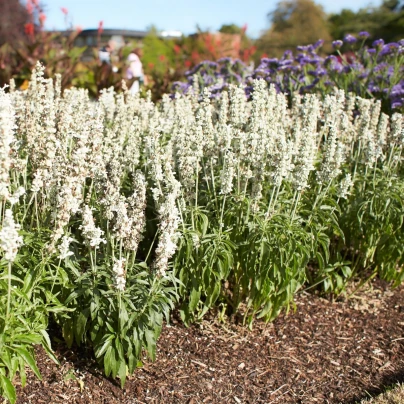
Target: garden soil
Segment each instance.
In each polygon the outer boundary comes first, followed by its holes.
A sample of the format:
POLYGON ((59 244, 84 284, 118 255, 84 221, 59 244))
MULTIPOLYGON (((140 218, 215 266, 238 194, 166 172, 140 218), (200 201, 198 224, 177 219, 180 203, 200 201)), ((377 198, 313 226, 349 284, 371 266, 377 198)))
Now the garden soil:
POLYGON ((270 325, 256 320, 252 332, 228 318, 224 323, 213 314, 202 322, 186 328, 174 315, 170 324, 165 326, 158 343, 157 360, 153 363, 145 358, 143 368, 138 368, 122 390, 118 382, 104 377, 89 352, 79 348, 67 349, 62 343, 54 342, 56 354, 62 365, 56 366, 41 349, 36 350, 43 381, 39 381, 29 372, 26 388, 18 387, 18 403, 46 404, 67 403, 89 404, 182 403, 192 404, 210 403, 355 403, 362 398, 379 393, 385 387, 404 380, 404 286, 393 290, 377 280, 349 299, 334 302, 306 292, 299 294, 296 299, 296 309, 282 315, 270 325))

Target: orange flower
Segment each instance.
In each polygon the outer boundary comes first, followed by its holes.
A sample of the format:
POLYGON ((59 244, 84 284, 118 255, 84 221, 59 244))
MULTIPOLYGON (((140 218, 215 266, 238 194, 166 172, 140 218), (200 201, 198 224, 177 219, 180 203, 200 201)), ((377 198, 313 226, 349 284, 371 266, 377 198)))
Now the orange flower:
POLYGON ((24 30, 27 35, 31 37, 35 36, 34 35, 34 24, 32 23, 28 23, 24 25, 24 30))
POLYGON ((152 69, 154 68, 155 64, 151 62, 149 62, 148 65, 149 68, 152 69))
POLYGON ((163 62, 166 60, 166 56, 164 55, 160 55, 159 58, 160 61, 163 62))

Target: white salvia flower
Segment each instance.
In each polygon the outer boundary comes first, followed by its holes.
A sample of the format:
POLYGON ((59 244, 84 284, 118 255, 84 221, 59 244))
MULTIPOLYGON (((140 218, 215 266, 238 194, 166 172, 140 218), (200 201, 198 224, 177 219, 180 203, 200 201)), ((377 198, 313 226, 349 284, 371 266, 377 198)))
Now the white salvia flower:
POLYGON ((388 125, 389 123, 389 118, 387 114, 381 113, 379 123, 377 129, 377 134, 378 144, 381 148, 385 146, 387 142, 387 138, 389 131, 388 125))
POLYGON ((391 122, 390 126, 391 126, 390 136, 391 142, 395 145, 399 146, 404 144, 404 126, 403 122, 404 118, 403 115, 398 113, 394 113, 391 117, 391 122))
POLYGON ((10 156, 11 152, 11 144, 15 141, 14 137, 15 121, 15 112, 11 101, 12 101, 10 96, 4 92, 4 89, 0 89, 0 199, 4 199, 8 197, 9 193, 9 185, 10 183, 9 172, 11 165, 11 160, 10 156))
POLYGON ((23 187, 19 187, 10 197, 9 195, 8 201, 9 201, 11 205, 13 205, 19 202, 20 197, 25 194, 25 188, 23 187))
POLYGON ((210 92, 206 89, 204 89, 203 94, 203 99, 195 113, 195 118, 197 126, 201 126, 202 137, 202 141, 201 145, 204 149, 204 156, 210 156, 215 148, 214 133, 214 129, 212 121, 212 105, 210 99, 210 92))
POLYGON ((374 134, 377 130, 378 125, 381 108, 381 102, 382 101, 378 100, 373 102, 373 104, 370 111, 370 117, 369 128, 374 134))
POLYGON ((375 155, 376 159, 378 159, 384 162, 385 156, 383 152, 385 147, 387 143, 387 139, 389 131, 389 127, 388 126, 389 122, 389 118, 387 114, 381 113, 379 121, 377 127, 376 136, 375 136, 377 144, 376 143, 375 151, 375 155))
POLYGON ((126 199, 124 196, 120 196, 117 204, 113 210, 115 213, 115 221, 113 229, 114 235, 118 240, 125 240, 129 235, 131 231, 131 222, 128 216, 127 209, 126 199))
POLYGON ((128 214, 130 218, 131 226, 130 232, 125 240, 125 247, 130 250, 136 251, 138 245, 142 238, 142 233, 144 229, 145 225, 146 192, 146 182, 144 174, 140 171, 137 171, 134 178, 134 193, 127 199, 128 207, 128 214))
POLYGON ((317 123, 320 109, 318 97, 311 95, 306 95, 303 107, 302 140, 295 162, 295 168, 292 175, 292 181, 296 190, 300 191, 308 187, 308 180, 310 172, 314 169, 314 161, 316 156, 317 146, 316 142, 317 132, 317 123))
POLYGON ((58 247, 59 253, 59 259, 63 260, 64 259, 74 254, 73 252, 69 250, 70 244, 73 240, 73 239, 65 235, 64 235, 60 244, 58 247))
POLYGON ((113 271, 114 281, 114 285, 116 289, 120 291, 124 291, 125 290, 126 280, 126 273, 125 264, 126 260, 124 258, 120 259, 115 259, 112 270, 113 271))
POLYGON ((337 134, 336 130, 334 126, 332 126, 329 131, 329 134, 326 142, 323 160, 321 168, 316 174, 318 182, 322 184, 325 183, 330 183, 333 179, 339 175, 340 171, 340 167, 343 162, 343 146, 337 139, 337 134))
POLYGON ((18 233, 20 226, 15 223, 11 209, 6 209, 2 228, 0 231, 0 247, 4 252, 4 258, 8 261, 13 262, 15 259, 19 248, 23 243, 23 239, 18 233))
POLYGON ((194 249, 198 249, 200 246, 200 239, 198 234, 196 233, 191 233, 192 242, 193 242, 194 249))
POLYGON ((271 176, 275 186, 281 186, 283 179, 288 178, 294 167, 292 160, 294 149, 294 143, 291 141, 286 141, 285 136, 279 136, 276 149, 274 153, 273 158, 272 164, 275 169, 271 176))
POLYGON ((178 229, 180 221, 180 215, 176 203, 180 190, 180 184, 174 177, 170 163, 167 155, 163 155, 164 161, 162 162, 163 166, 164 180, 162 185, 164 188, 164 192, 156 202, 158 208, 159 222, 159 241, 155 252, 156 256, 153 266, 159 276, 164 276, 168 267, 168 261, 174 254, 177 248, 177 241, 179 236, 178 229))
POLYGON ((225 195, 231 193, 233 186, 233 180, 235 173, 235 169, 237 165, 237 160, 234 153, 231 151, 227 151, 225 155, 224 162, 224 166, 222 171, 221 169, 221 189, 220 193, 225 195))
POLYGON ((243 127, 247 120, 247 101, 244 88, 240 85, 241 86, 230 86, 229 90, 229 96, 230 102, 229 113, 230 123, 236 127, 243 127))
POLYGON ((353 185, 351 174, 347 174, 345 178, 342 179, 339 185, 338 190, 338 196, 341 198, 346 199, 349 194, 350 194, 350 190, 353 185))
POLYGON ((90 206, 85 205, 82 211, 83 221, 83 225, 79 226, 82 231, 82 234, 89 246, 98 248, 101 243, 106 243, 106 240, 102 238, 104 231, 99 228, 95 226, 94 220, 90 206))
POLYGON ((106 114, 107 122, 110 123, 114 120, 113 119, 115 112, 116 108, 115 97, 114 89, 111 87, 107 89, 102 89, 100 92, 99 102, 104 108, 106 114))
POLYGON ((259 208, 259 202, 262 198, 262 192, 263 188, 260 176, 257 175, 253 177, 253 178, 251 194, 251 198, 253 199, 252 210, 254 212, 258 212, 259 208))
POLYGON ((36 193, 40 191, 44 185, 44 183, 42 179, 42 170, 38 170, 34 175, 34 178, 32 182, 31 189, 32 192, 36 193))

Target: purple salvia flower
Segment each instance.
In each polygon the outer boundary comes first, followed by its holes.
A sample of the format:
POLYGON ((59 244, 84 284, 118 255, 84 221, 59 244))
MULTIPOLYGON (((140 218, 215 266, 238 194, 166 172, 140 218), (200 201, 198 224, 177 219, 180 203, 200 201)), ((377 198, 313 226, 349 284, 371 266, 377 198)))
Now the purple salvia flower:
POLYGON ((401 108, 404 104, 404 100, 402 101, 396 101, 391 104, 391 108, 394 109, 401 108))
POLYGON ((316 49, 317 49, 323 46, 324 42, 324 40, 320 39, 312 46, 316 49))
POLYGON ((370 37, 370 33, 366 31, 361 31, 360 33, 359 31, 358 37, 361 39, 365 39, 370 37))
POLYGON ((344 42, 340 40, 336 40, 332 42, 332 45, 334 49, 338 49, 342 47, 343 43, 344 42))
POLYGON ((350 34, 347 34, 344 38, 344 42, 348 43, 349 44, 353 44, 357 42, 357 38, 350 34))
POLYGON ((378 49, 381 49, 384 45, 385 43, 383 39, 377 39, 379 40, 375 40, 372 44, 372 46, 378 49))

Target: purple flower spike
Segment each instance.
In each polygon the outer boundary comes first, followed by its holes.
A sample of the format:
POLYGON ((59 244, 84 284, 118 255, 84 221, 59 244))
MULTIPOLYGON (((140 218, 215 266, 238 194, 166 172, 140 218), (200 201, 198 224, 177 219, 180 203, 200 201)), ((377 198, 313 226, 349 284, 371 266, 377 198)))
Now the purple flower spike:
POLYGON ((341 48, 342 44, 343 46, 343 41, 339 40, 335 40, 337 41, 333 41, 332 44, 332 45, 334 49, 338 49, 341 48))
POLYGON ((370 37, 370 33, 366 31, 361 31, 360 33, 359 31, 358 37, 361 39, 365 39, 370 37))
POLYGON ((347 34, 344 38, 344 42, 348 43, 349 44, 353 44, 357 42, 357 38, 350 34, 347 34))
POLYGON ((307 52, 308 50, 308 46, 298 46, 295 48, 299 51, 303 52, 307 52))
POLYGON ((394 109, 401 108, 404 104, 404 102, 402 101, 395 101, 397 102, 393 102, 391 106, 393 110, 394 109))
POLYGON ((375 40, 372 45, 373 45, 373 47, 380 49, 384 46, 385 43, 383 39, 377 39, 379 40, 375 40))
POLYGON ((324 40, 320 39, 312 46, 316 49, 317 49, 323 46, 324 42, 324 40))

